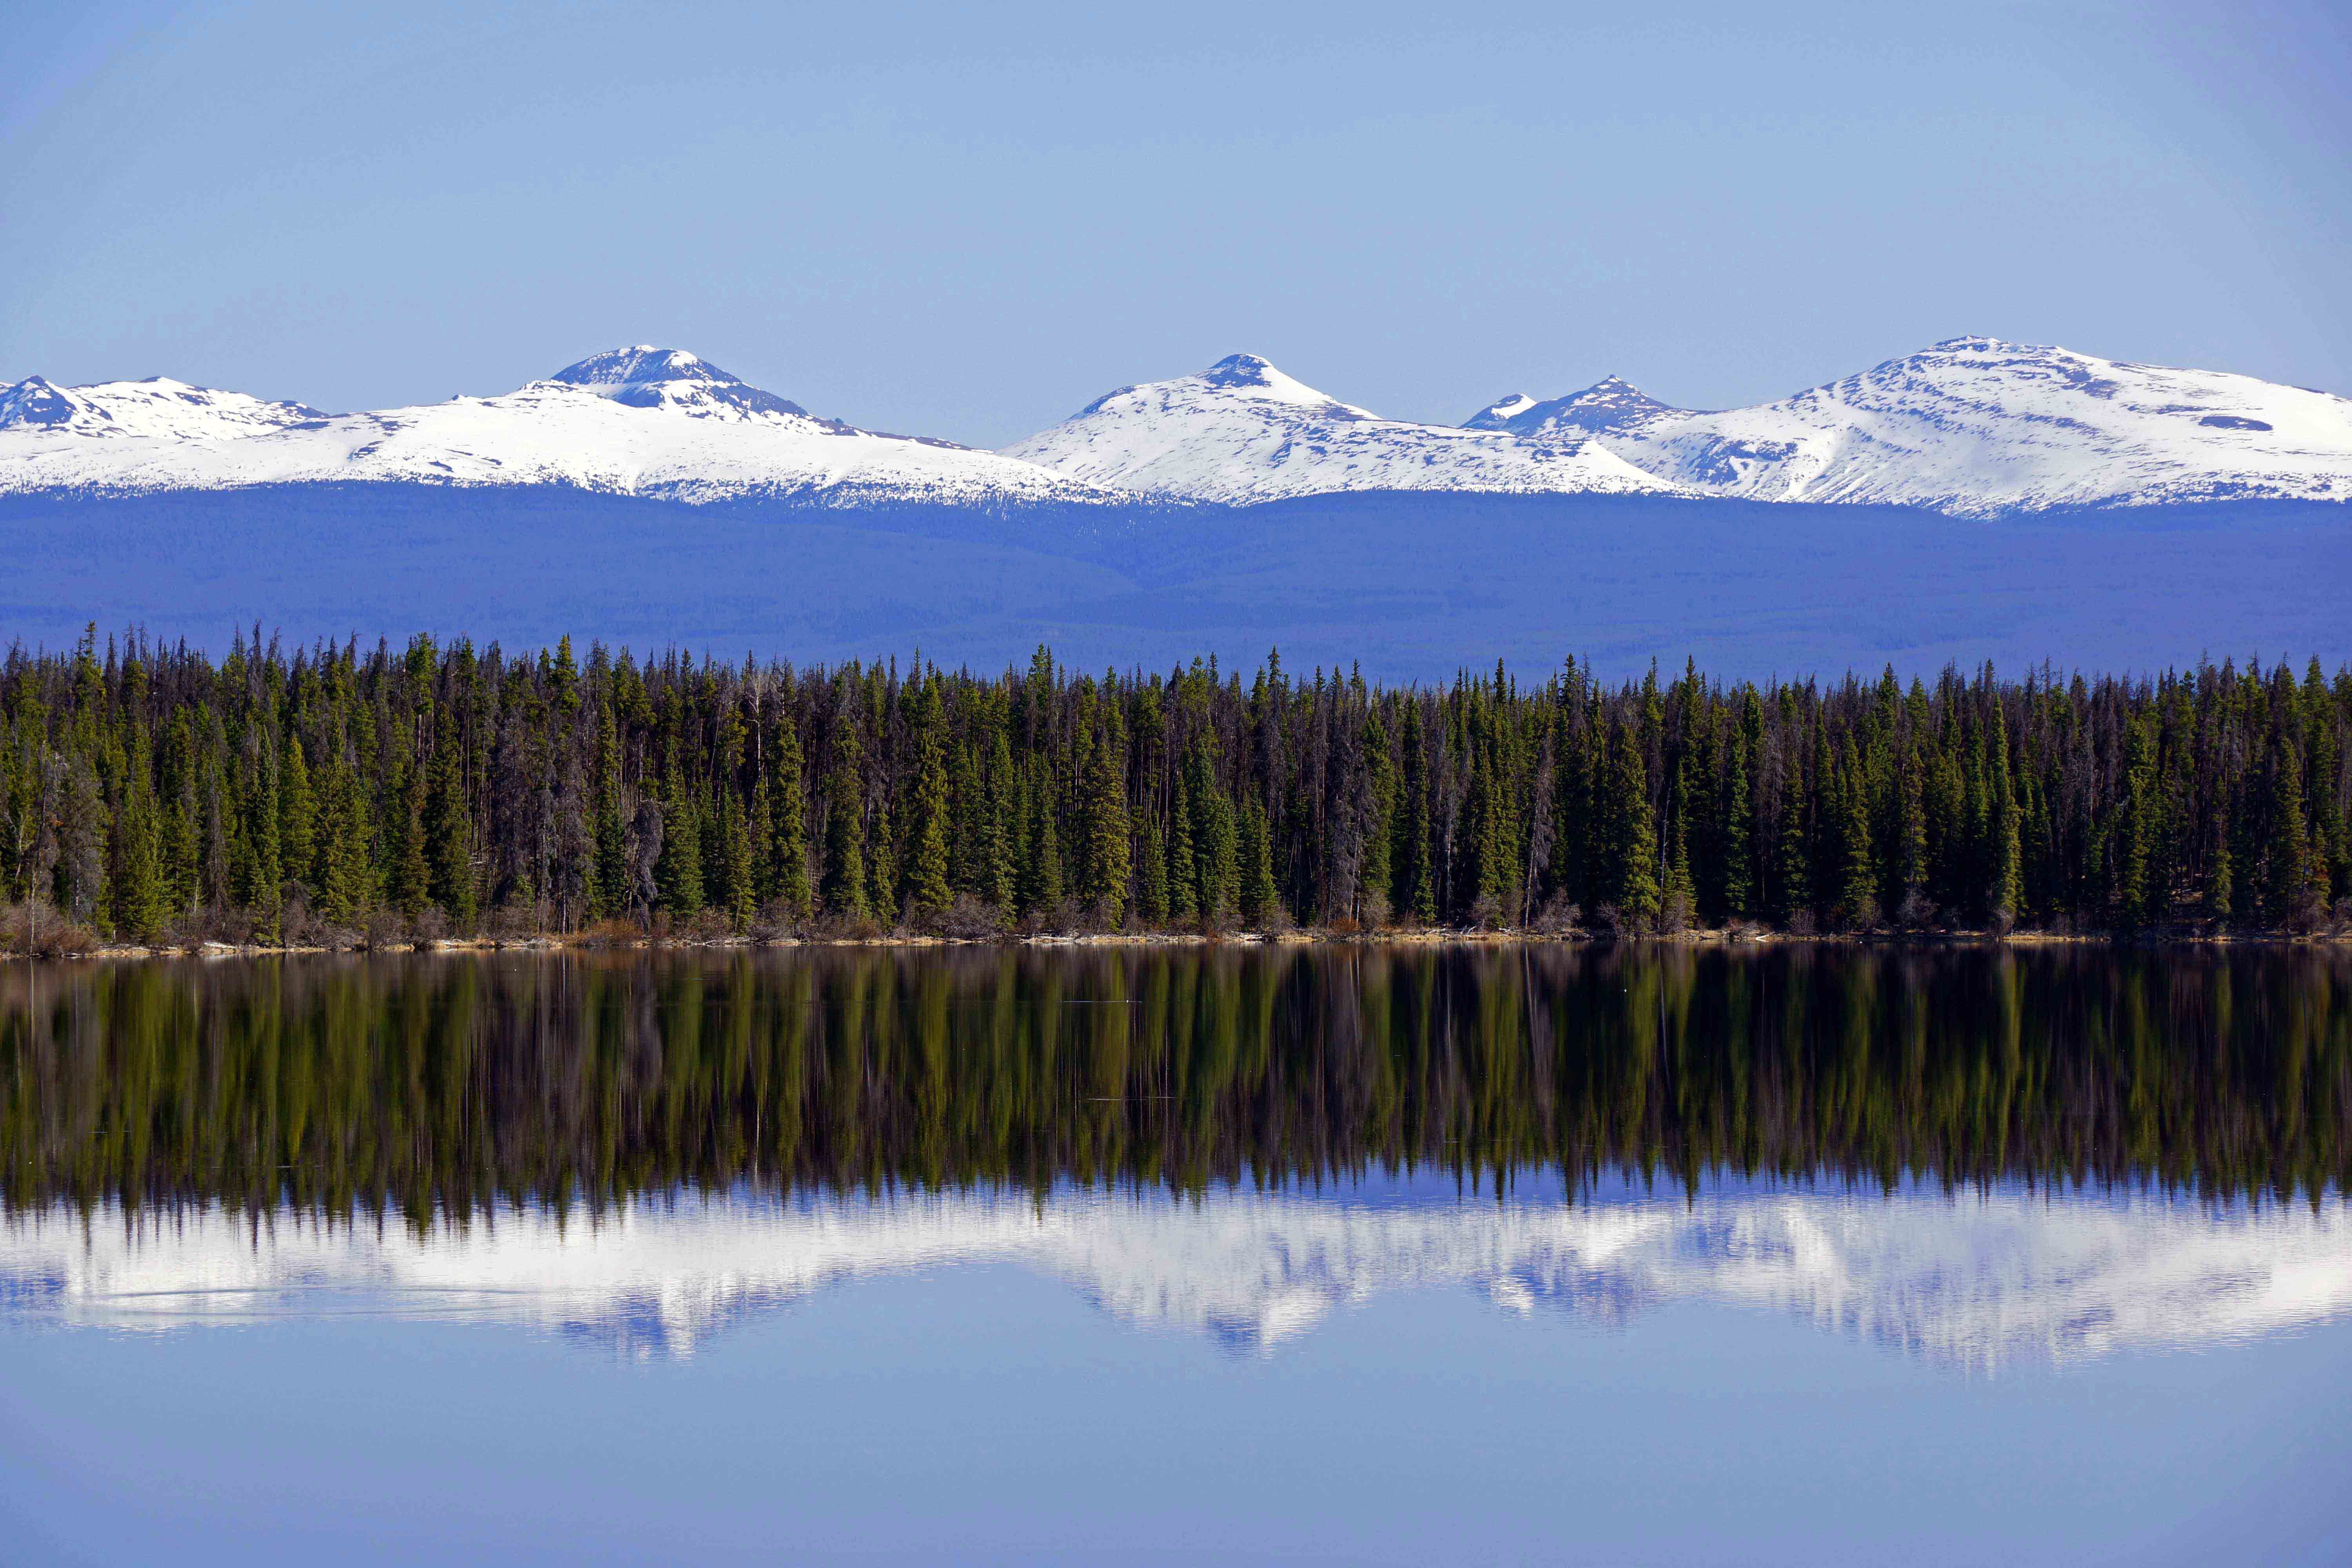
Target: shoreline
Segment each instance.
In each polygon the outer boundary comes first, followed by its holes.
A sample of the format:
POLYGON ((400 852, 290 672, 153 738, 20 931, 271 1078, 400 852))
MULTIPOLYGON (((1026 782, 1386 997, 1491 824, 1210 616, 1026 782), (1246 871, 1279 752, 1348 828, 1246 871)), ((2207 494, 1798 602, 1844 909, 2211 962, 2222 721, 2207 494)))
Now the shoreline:
POLYGON ((2105 946, 2112 947, 2352 946, 2352 932, 2299 933, 2259 931, 2187 933, 1950 931, 1811 933, 1696 929, 1670 933, 1544 932, 1522 930, 1413 928, 1361 931, 1311 930, 1175 932, 1011 933, 979 938, 902 932, 867 936, 677 936, 546 933, 499 937, 430 938, 345 946, 286 943, 110 944, 47 955, 0 951, 0 962, 72 962, 200 958, 211 960, 391 953, 598 952, 713 950, 997 948, 1069 948, 1657 946, 1759 948, 1777 945, 1906 948, 2105 946))

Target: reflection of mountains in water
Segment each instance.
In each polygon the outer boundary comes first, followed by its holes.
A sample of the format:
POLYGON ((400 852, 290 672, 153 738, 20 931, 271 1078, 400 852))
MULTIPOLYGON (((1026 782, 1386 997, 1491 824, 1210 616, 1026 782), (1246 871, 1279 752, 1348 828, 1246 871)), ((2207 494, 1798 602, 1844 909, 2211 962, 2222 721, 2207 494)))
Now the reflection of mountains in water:
POLYGON ((1776 1311, 1955 1365, 2067 1361, 2127 1349, 2206 1346, 2315 1323, 2352 1307, 2352 1233, 2341 1197, 2252 1209, 2150 1196, 2058 1197, 2011 1188, 1954 1196, 1918 1187, 1882 1196, 1734 1185, 1655 1198, 1626 1191, 1588 1204, 1462 1199, 1424 1191, 1336 1197, 1219 1192, 1195 1201, 1062 1191, 1043 1204, 1023 1194, 780 1200, 740 1195, 628 1203, 595 1220, 534 1210, 425 1231, 225 1213, 81 1217, 62 1207, 0 1225, 0 1310, 20 1321, 140 1330, 344 1313, 499 1323, 574 1336, 633 1352, 688 1354, 710 1332, 836 1284, 952 1263, 1012 1263, 1066 1280, 1122 1322, 1203 1333, 1236 1350, 1269 1351, 1344 1306, 1409 1287, 1466 1285, 1519 1313, 1545 1310, 1614 1323, 1672 1301, 1706 1300, 1776 1311))

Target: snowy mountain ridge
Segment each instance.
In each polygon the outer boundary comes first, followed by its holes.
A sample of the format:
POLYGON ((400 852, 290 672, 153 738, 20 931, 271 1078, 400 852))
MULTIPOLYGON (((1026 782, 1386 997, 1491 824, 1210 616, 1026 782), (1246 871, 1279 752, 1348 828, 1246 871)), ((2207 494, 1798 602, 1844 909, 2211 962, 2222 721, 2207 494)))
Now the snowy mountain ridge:
POLYGON ((994 453, 821 418, 687 352, 642 344, 599 353, 503 395, 342 416, 162 378, 61 388, 37 375, 0 389, 0 495, 107 496, 350 481, 477 487, 553 486, 690 502, 785 497, 850 507, 899 501, 961 507, 1153 502, 1232 506, 1351 492, 1658 496, 1925 507, 1960 516, 2248 500, 2352 502, 2352 399, 2233 374, 2107 361, 2063 349, 1960 337, 1776 402, 1714 413, 1676 408, 1613 376, 1561 398, 1510 395, 1454 426, 1389 419, 1317 390, 1254 354, 1235 353, 1194 374, 1114 389, 1061 423, 994 453))
POLYGON ((1243 505, 1309 495, 1354 490, 1446 490, 1493 493, 1684 494, 1682 484, 1649 475, 1581 438, 1529 440, 1512 433, 1387 420, 1307 386, 1254 354, 1234 354, 1193 375, 1116 389, 1055 426, 1002 449, 1006 454, 1097 485, 1167 500, 1243 505))
POLYGON ((2352 399, 2238 375, 2105 360, 2063 349, 1964 336, 1771 404, 1716 413, 1672 409, 1613 377, 1580 393, 1543 404, 1516 394, 1473 416, 1469 426, 1538 437, 1580 430, 1636 468, 1699 492, 1768 500, 1908 504, 1973 517, 2052 509, 2258 499, 2352 501, 2352 399))
POLYGON ((641 346, 598 354, 505 395, 342 416, 162 380, 58 389, 37 376, 0 391, 0 495, 60 491, 101 495, 346 481, 473 486, 554 485, 698 503, 750 497, 810 497, 851 503, 881 500, 970 506, 1011 502, 1100 503, 1118 498, 1030 464, 941 442, 893 436, 811 416, 794 403, 753 386, 688 353, 641 346))

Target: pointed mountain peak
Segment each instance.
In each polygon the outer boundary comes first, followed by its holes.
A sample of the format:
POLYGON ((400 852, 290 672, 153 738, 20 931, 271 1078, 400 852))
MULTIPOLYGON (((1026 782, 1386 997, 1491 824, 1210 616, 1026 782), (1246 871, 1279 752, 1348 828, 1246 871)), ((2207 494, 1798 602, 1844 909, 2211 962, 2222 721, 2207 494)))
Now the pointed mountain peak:
POLYGON ((735 415, 765 414, 806 417, 805 410, 792 402, 761 389, 687 351, 641 344, 595 353, 558 372, 549 379, 629 406, 672 409, 709 416, 730 410, 735 415))

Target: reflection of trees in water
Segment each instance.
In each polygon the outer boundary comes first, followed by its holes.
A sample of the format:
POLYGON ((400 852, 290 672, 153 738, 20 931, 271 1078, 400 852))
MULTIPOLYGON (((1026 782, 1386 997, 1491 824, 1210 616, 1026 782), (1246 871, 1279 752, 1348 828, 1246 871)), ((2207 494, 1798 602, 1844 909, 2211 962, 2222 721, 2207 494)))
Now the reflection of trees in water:
POLYGON ((2306 951, 1489 949, 855 950, 604 956, 400 957, 16 968, 0 984, 0 1199, 16 1207, 58 1199, 395 1207, 415 1217, 525 1196, 589 1201, 678 1185, 881 1187, 1118 1182, 1170 1186, 1309 1181, 1376 1169, 1438 1169, 1486 1186, 1543 1165, 1690 1180, 1706 1172, 2126 1183, 2278 1196, 2347 1188, 2352 1083, 2352 963, 2306 951))

